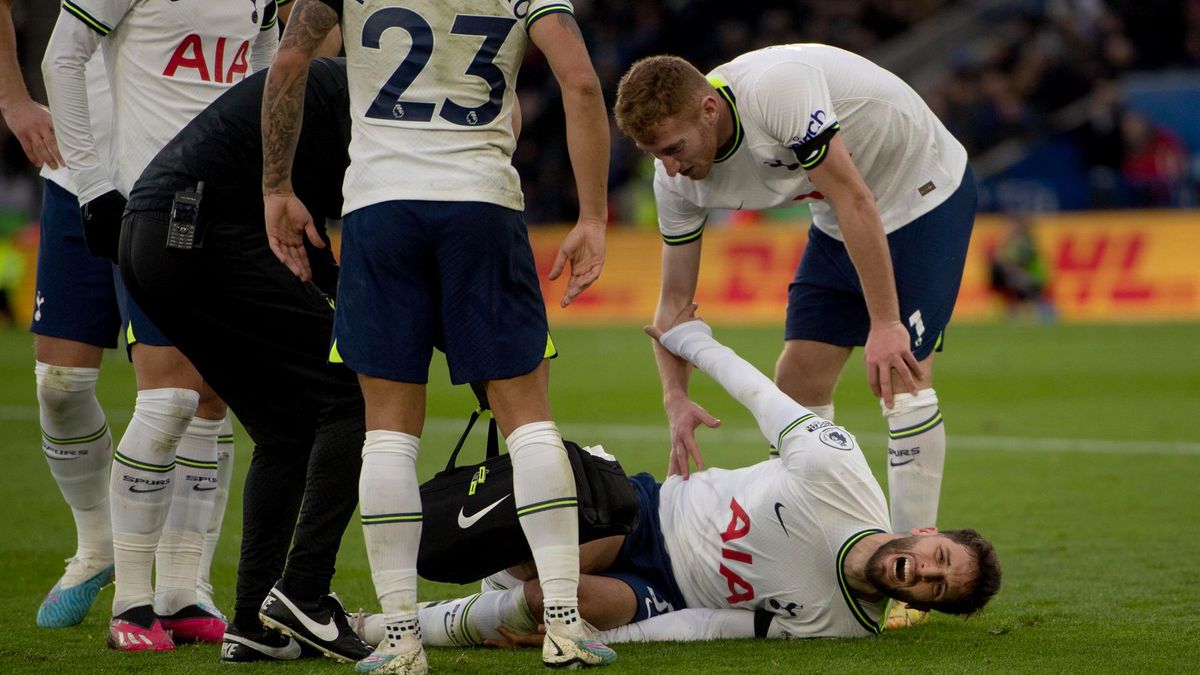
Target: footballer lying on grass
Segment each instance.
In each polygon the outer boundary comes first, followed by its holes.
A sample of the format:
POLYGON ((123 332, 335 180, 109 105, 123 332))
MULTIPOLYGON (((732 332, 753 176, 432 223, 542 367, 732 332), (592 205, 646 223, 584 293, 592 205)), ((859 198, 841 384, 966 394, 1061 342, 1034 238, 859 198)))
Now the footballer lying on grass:
MULTIPOLYGON (((664 347, 707 373, 752 412, 763 433, 780 456, 736 470, 712 469, 692 474, 688 481, 673 475, 661 484, 644 472, 629 479, 638 494, 640 515, 630 535, 597 540, 581 546, 580 611, 604 642, 671 641, 761 637, 851 637, 882 633, 889 599, 903 600, 914 608, 967 616, 981 609, 999 589, 1001 572, 993 546, 973 530, 914 529, 908 536, 888 533, 889 518, 885 498, 853 436, 795 403, 754 367, 713 338, 710 327, 694 316, 695 305, 686 309, 667 333, 646 328, 664 347)), ((530 564, 496 574, 483 581, 484 592, 466 598, 422 605, 423 643, 435 646, 542 644, 537 619, 542 613, 540 589, 530 564)), ((375 616, 360 616, 356 622, 368 643, 381 639, 382 629, 375 616)))

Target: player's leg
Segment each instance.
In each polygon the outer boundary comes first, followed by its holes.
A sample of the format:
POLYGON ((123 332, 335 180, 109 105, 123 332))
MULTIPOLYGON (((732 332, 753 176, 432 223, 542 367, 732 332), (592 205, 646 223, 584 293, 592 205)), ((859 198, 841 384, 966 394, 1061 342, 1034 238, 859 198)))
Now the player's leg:
POLYGON ((217 480, 212 513, 205 534, 204 547, 199 565, 196 587, 197 591, 198 605, 207 612, 225 620, 225 615, 216 605, 211 577, 211 570, 221 531, 233 476, 233 471, 235 464, 235 440, 232 414, 227 414, 223 420, 218 433, 217 444, 217 480))
MULTIPOLYGON (((519 583, 511 589, 488 591, 457 599, 422 603, 419 612, 423 626, 422 641, 426 646, 459 647, 482 646, 486 640, 504 641, 504 637, 496 627, 518 635, 535 635, 544 612, 543 590, 537 579, 519 583)), ((598 629, 604 630, 627 624, 656 614, 654 601, 640 602, 658 595, 646 582, 632 575, 581 575, 578 583, 579 609, 585 620, 598 629)), ((386 638, 382 615, 365 615, 360 618, 359 632, 368 643, 377 643, 386 638)))
POLYGON ((418 620, 416 562, 421 533, 421 502, 415 465, 425 412, 425 387, 438 319, 436 261, 434 251, 436 205, 428 202, 384 202, 350 212, 343 221, 342 258, 334 326, 336 354, 359 376, 366 410, 366 430, 359 487, 361 519, 374 585, 386 622, 386 638, 372 654, 358 663, 362 672, 424 673, 427 669, 418 620))
POLYGON ((935 525, 946 449, 945 430, 936 392, 933 388, 933 370, 934 354, 930 353, 920 364, 923 376, 917 383, 917 391, 915 395, 906 391, 894 393, 892 408, 888 408, 881 402, 881 409, 889 427, 888 464, 889 502, 893 531, 899 533, 908 533, 911 529, 935 525))
POLYGON ((543 360, 531 374, 514 378, 488 381, 488 397, 513 463, 513 492, 520 523, 530 546, 545 595, 547 633, 560 629, 569 634, 578 619, 578 602, 576 591, 579 576, 578 515, 574 479, 561 437, 551 417, 548 396, 548 361, 543 360))
POLYGON ((200 567, 218 492, 218 437, 227 413, 224 403, 208 385, 202 381, 198 409, 181 438, 176 450, 176 464, 172 499, 156 553, 155 610, 176 642, 198 642, 219 643, 227 623, 219 613, 212 613, 201 606, 197 588, 200 567))
POLYGON ((55 482, 72 511, 77 533, 76 549, 64 573, 38 609, 37 624, 43 627, 59 627, 77 624, 85 617, 101 587, 112 581, 112 543, 108 491, 112 441, 106 418, 95 394, 103 348, 115 348, 120 322, 109 262, 89 255, 83 240, 77 197, 51 181, 45 181, 40 226, 36 304, 30 330, 35 334, 35 372, 43 451, 55 482))
MULTIPOLYGON (((176 451, 180 441, 190 428, 200 400, 201 379, 174 348, 136 343, 131 350, 139 386, 133 417, 115 452, 110 490, 117 585, 113 603, 113 621, 110 627, 109 646, 123 650, 173 648, 173 644, 156 617, 151 574, 156 552, 176 493, 187 471, 176 471, 176 451)), ((215 436, 212 457, 194 451, 193 463, 210 465, 215 458, 215 436)), ((175 535, 168 538, 168 546, 176 547, 181 543, 175 535)), ((195 571, 193 567, 191 588, 194 602, 195 571)))
POLYGON ((852 351, 850 347, 802 339, 790 339, 785 341, 785 345, 776 363, 775 382, 782 391, 815 414, 830 421, 834 421, 834 391, 842 370, 852 351))
POLYGON ((945 329, 949 322, 958 294, 975 213, 976 195, 973 174, 968 167, 958 189, 934 210, 890 234, 888 240, 894 264, 896 284, 902 319, 909 331, 911 352, 922 365, 924 376, 915 395, 907 393, 897 394, 892 409, 882 408, 889 430, 889 467, 888 480, 893 532, 906 533, 911 529, 935 525, 946 449, 946 435, 937 395, 933 387, 933 354, 942 349, 945 329))
POLYGON ((494 205, 478 203, 447 204, 438 246, 440 305, 447 360, 453 383, 487 382, 487 396, 512 458, 515 506, 545 591, 547 636, 542 659, 549 665, 601 665, 607 661, 606 654, 588 652, 587 629, 579 617, 576 590, 579 571, 577 497, 569 459, 550 412, 547 357, 553 356, 553 344, 549 340, 544 304, 522 213, 494 205))

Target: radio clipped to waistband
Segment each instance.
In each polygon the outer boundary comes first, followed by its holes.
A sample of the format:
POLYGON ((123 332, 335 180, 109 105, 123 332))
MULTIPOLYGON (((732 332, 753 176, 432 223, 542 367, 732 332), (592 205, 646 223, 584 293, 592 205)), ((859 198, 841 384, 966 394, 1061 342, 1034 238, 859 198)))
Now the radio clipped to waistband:
POLYGON ((166 247, 170 249, 189 250, 202 248, 203 232, 198 233, 199 225, 199 212, 204 183, 200 181, 194 189, 190 187, 175 193, 175 197, 171 209, 166 247))

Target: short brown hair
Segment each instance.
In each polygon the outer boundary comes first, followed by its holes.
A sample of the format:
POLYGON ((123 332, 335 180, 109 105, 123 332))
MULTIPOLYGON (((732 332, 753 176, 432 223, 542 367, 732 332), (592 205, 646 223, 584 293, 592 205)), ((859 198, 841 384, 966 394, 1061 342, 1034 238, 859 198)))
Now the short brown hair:
POLYGON ((1002 571, 993 545, 973 529, 966 528, 957 530, 944 531, 940 534, 966 547, 971 553, 977 564, 976 577, 964 595, 952 601, 928 603, 929 608, 937 611, 966 617, 974 614, 983 608, 998 591, 1001 584, 1002 571))
POLYGON ((677 56, 663 55, 644 58, 634 63, 622 78, 619 84, 615 109, 616 122, 621 131, 638 142, 648 143, 653 140, 656 129, 661 122, 686 110, 697 100, 698 95, 706 87, 710 87, 704 75, 687 61, 677 56))

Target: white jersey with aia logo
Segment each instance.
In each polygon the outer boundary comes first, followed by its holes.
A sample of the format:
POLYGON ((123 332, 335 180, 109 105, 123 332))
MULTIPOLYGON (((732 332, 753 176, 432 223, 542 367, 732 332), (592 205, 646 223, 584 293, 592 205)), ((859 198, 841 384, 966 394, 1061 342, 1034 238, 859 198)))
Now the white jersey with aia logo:
POLYGON ((865 603, 855 599, 842 574, 843 555, 864 536, 890 530, 887 503, 854 438, 844 429, 807 412, 781 433, 780 457, 738 470, 711 469, 693 474, 685 481, 674 475, 661 486, 659 516, 676 580, 689 608, 746 609, 773 613, 770 636, 858 636, 880 632, 885 603, 865 603))
POLYGON ((537 21, 556 13, 573 12, 569 0, 365 0, 344 2, 343 25, 350 89, 352 122, 351 163, 344 182, 344 213, 377 203, 394 200, 481 201, 519 210, 524 208, 519 178, 510 161, 515 145, 512 116, 517 75, 529 41, 528 30, 537 21))
POLYGON ((74 17, 100 36, 115 107, 114 136, 116 155, 115 187, 126 195, 146 165, 176 133, 224 91, 258 69, 269 65, 277 47, 278 37, 276 0, 63 0, 63 12, 74 17))
POLYGON ((859 173, 874 197, 885 231, 890 233, 934 209, 957 189, 967 165, 967 152, 934 115, 918 94, 896 75, 851 52, 820 44, 798 44, 765 48, 745 54, 711 71, 709 79, 731 110, 735 127, 732 147, 720 155, 708 176, 696 182, 682 175, 668 176, 660 160, 656 162, 655 191, 661 232, 668 244, 685 243, 700 236, 709 209, 768 209, 800 202, 810 202, 815 227, 841 241, 836 212, 807 176, 823 162, 834 133, 842 138, 859 173))

